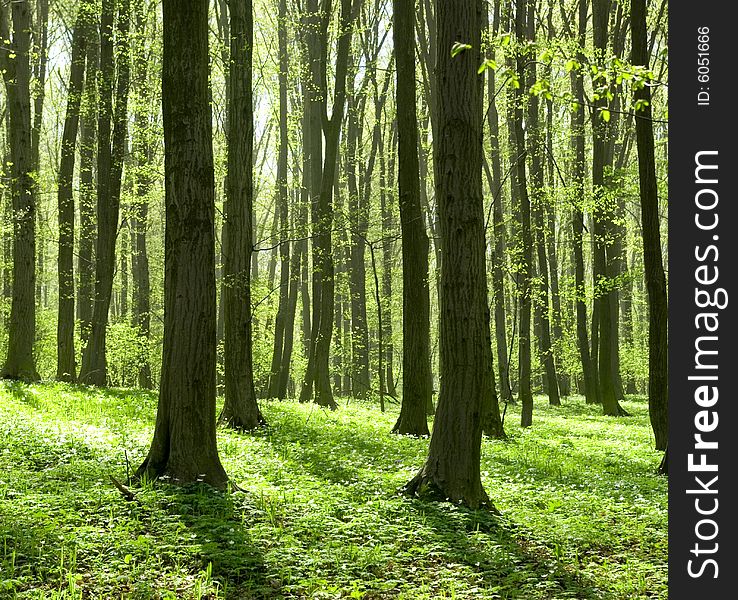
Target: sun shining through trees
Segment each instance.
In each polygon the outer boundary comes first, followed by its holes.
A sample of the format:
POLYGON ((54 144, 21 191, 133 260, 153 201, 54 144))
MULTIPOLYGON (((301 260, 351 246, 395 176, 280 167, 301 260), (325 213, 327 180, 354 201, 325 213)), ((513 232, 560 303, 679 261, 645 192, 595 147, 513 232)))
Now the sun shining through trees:
POLYGON ((632 0, 399 1, 395 0, 101 0, 0 1, 0 87, 2 174, 0 181, 0 473, 0 592, 16 597, 313 598, 652 598, 666 595, 666 480, 655 472, 666 467, 666 327, 667 3, 632 0))

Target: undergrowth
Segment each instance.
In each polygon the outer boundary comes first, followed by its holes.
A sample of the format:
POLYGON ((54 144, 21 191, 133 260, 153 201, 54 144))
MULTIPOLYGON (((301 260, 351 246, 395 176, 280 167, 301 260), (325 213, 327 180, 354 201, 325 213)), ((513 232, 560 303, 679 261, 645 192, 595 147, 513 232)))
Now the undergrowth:
POLYGON ((136 501, 127 501, 110 482, 110 474, 123 481, 145 456, 152 432, 156 395, 138 390, 88 388, 58 384, 21 385, 0 382, 0 598, 106 599, 281 598, 434 599, 438 598, 601 599, 666 598, 667 526, 667 482, 654 473, 660 457, 653 449, 645 399, 635 397, 623 404, 632 416, 617 419, 601 416, 599 406, 586 405, 581 398, 566 399, 562 407, 549 407, 544 397, 536 399, 533 427, 521 431, 516 406, 509 406, 506 417, 507 442, 484 440, 482 454, 483 484, 502 517, 451 505, 407 498, 397 492, 423 462, 428 441, 389 434, 398 412, 394 405, 385 414, 369 404, 344 403, 336 413, 295 402, 266 401, 260 406, 270 426, 252 435, 219 431, 219 450, 229 476, 243 491, 223 493, 201 486, 182 488, 156 484, 135 488, 136 501))

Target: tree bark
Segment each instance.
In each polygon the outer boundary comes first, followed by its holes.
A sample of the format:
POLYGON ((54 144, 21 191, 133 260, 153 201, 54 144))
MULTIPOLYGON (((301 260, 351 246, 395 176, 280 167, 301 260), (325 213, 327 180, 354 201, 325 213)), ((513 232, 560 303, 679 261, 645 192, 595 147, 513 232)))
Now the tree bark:
POLYGON ((115 250, 119 216, 121 182, 127 134, 128 116, 127 111, 130 74, 129 51, 130 0, 120 0, 115 38, 117 48, 114 48, 114 26, 115 0, 103 0, 101 22, 100 69, 100 107, 98 121, 98 155, 97 218, 98 222, 95 259, 95 298, 90 336, 84 351, 79 378, 82 383, 104 386, 107 382, 106 337, 115 266, 115 250), (117 82, 115 79, 117 62, 117 82))
POLYGON ((440 355, 441 381, 438 407, 426 462, 415 477, 406 485, 406 492, 413 494, 429 493, 474 508, 487 504, 489 500, 481 482, 480 461, 484 396, 488 393, 492 369, 486 279, 483 200, 482 195, 482 147, 483 131, 477 71, 480 61, 482 5, 478 0, 461 0, 451 3, 440 0, 436 4, 439 49, 436 72, 438 91, 438 137, 435 141, 435 157, 439 176, 436 181, 443 260, 441 272, 440 355), (472 47, 452 58, 451 49, 460 40, 472 47))
MULTIPOLYGON (((649 302, 649 414, 655 437, 656 450, 666 450, 668 439, 668 316, 667 293, 661 248, 661 237, 658 206, 658 195, 654 150, 650 87, 645 86, 635 91, 635 99, 645 101, 644 108, 636 113, 636 131, 639 166, 644 265, 649 302)), ((631 0, 631 16, 633 59, 634 64, 648 67, 646 25, 646 0, 631 0)), ((662 471, 667 472, 666 454, 662 466, 662 471)))
POLYGON ((150 363, 148 359, 148 349, 150 334, 150 282, 147 240, 149 196, 152 185, 151 169, 154 158, 154 150, 151 142, 152 126, 150 121, 151 101, 150 83, 148 79, 148 60, 145 43, 149 29, 147 16, 142 6, 137 4, 135 10, 137 37, 134 63, 135 73, 134 86, 136 97, 133 137, 132 143, 135 168, 135 200, 132 212, 133 258, 133 307, 134 315, 133 322, 146 353, 138 373, 138 386, 149 389, 153 386, 150 363))
MULTIPOLYGON (((600 93, 593 112, 593 154, 592 181, 595 198, 594 230, 595 238, 594 267, 595 292, 598 316, 598 387, 604 415, 619 416, 625 413, 618 403, 616 392, 616 379, 613 367, 613 336, 617 335, 616 325, 613 321, 613 302, 616 301, 610 288, 612 283, 611 276, 612 250, 608 250, 609 241, 612 225, 609 203, 605 196, 607 188, 606 167, 612 163, 608 160, 608 147, 612 130, 602 112, 607 107, 607 100, 604 93, 600 93)), ((593 0, 593 33, 595 49, 600 61, 604 61, 608 46, 608 21, 610 12, 611 0, 593 0)), ((600 78, 596 78, 594 84, 601 87, 604 83, 600 78)))
POLYGON ((80 219, 78 268, 79 283, 77 293, 77 317, 80 322, 80 333, 83 349, 87 342, 91 330, 94 292, 94 252, 96 241, 95 173, 94 169, 96 141, 97 85, 97 75, 99 63, 99 35, 97 22, 91 22, 88 26, 84 96, 82 101, 80 125, 79 207, 80 219))
MULTIPOLYGON (((527 147, 523 125, 523 110, 526 86, 526 55, 519 50, 516 60, 516 68, 520 85, 514 93, 515 103, 513 112, 516 149, 514 166, 520 225, 521 248, 517 281, 519 303, 518 366, 519 371, 518 394, 521 405, 521 426, 526 427, 532 424, 533 399, 531 387, 531 310, 532 306, 531 283, 533 269, 532 250, 531 214, 527 183, 526 162, 527 147)), ((516 0, 515 32, 517 41, 521 46, 525 44, 526 32, 526 0, 516 0)))
POLYGON ((227 477, 218 457, 215 422, 216 372, 216 303, 214 226, 215 200, 208 59, 208 1, 194 0, 184 4, 175 0, 163 0, 164 41, 162 79, 162 98, 164 131, 166 228, 165 241, 165 305, 162 373, 154 438, 147 457, 137 471, 137 477, 167 477, 172 483, 185 484, 200 481, 225 489, 227 477))
POLYGON ((36 303, 34 298, 36 277, 36 188, 32 150, 30 42, 31 10, 28 0, 13 2, 10 9, 12 25, 12 41, 9 31, 6 5, 0 6, 0 38, 6 41, 0 49, 0 58, 6 89, 9 121, 8 140, 12 164, 13 252, 13 276, 10 319, 8 325, 8 340, 7 357, 0 377, 25 381, 34 381, 39 379, 34 357, 36 303))
POLYGON ((288 128, 287 79, 289 64, 287 54, 287 15, 286 0, 279 0, 278 31, 279 70, 278 78, 279 90, 279 125, 280 135, 277 168, 277 210, 279 215, 280 241, 279 251, 280 259, 280 288, 278 309, 275 321, 275 329, 273 353, 271 364, 268 397, 279 397, 279 385, 282 369, 289 369, 289 364, 283 366, 281 362, 285 340, 290 288, 290 242, 286 239, 289 226, 287 175, 288 145, 288 128))
POLYGON ((253 246, 253 110, 252 77, 253 17, 251 0, 230 3, 230 95, 227 169, 227 195, 225 211, 224 316, 224 332, 225 402, 219 421, 237 430, 251 430, 265 423, 257 403, 253 376, 251 291, 250 268, 253 246))
MULTIPOLYGON (((540 326, 540 340, 541 360, 545 370, 549 403, 556 406, 561 404, 559 395, 558 382, 551 339, 549 299, 549 283, 544 214, 545 197, 543 152, 545 148, 539 120, 539 96, 531 93, 528 100, 527 129, 529 133, 526 146, 531 159, 531 204, 538 275, 538 288, 536 296, 536 309, 540 326)), ((535 0, 529 0, 527 8, 527 40, 532 44, 536 43, 535 10, 536 6, 535 0)), ((537 80, 537 71, 535 61, 531 61, 528 71, 529 82, 532 86, 537 80)))
POLYGON ((72 48, 66 114, 62 137, 60 162, 58 178, 58 223, 59 227, 58 274, 59 291, 57 329, 57 380, 70 382, 76 379, 76 363, 74 343, 75 332, 74 291, 74 242, 75 212, 72 186, 73 182, 77 137, 79 126, 80 106, 84 83, 86 52, 86 39, 87 21, 90 17, 91 7, 85 1, 79 9, 72 37, 72 48))

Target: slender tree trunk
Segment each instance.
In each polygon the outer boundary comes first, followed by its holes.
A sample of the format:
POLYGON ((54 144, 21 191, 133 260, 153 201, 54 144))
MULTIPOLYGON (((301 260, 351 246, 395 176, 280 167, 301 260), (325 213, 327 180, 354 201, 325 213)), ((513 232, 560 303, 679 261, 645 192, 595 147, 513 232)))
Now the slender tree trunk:
POLYGON ((215 199, 212 144, 212 126, 208 80, 208 1, 194 0, 185 4, 174 0, 163 0, 164 41, 162 79, 163 120, 164 126, 166 227, 164 340, 161 384, 154 437, 147 457, 137 471, 137 476, 153 478, 165 476, 173 483, 184 484, 201 481, 220 488, 225 488, 227 477, 218 457, 215 422, 216 370, 216 310, 214 216, 215 199))
POLYGON ((287 54, 287 17, 286 0, 279 0, 278 31, 279 65, 279 124, 280 134, 277 170, 277 211, 279 215, 280 239, 279 255, 280 259, 280 285, 279 302, 275 324, 274 345, 270 373, 268 397, 279 397, 279 384, 283 368, 281 362, 284 350, 290 289, 290 259, 289 255, 290 245, 287 240, 289 224, 287 178, 288 143, 287 102, 287 79, 289 64, 287 54))
POLYGON ((0 377, 28 381, 34 381, 39 379, 34 360, 35 323, 36 305, 34 297, 36 272, 36 245, 35 238, 36 216, 36 187, 33 165, 30 81, 31 77, 30 54, 31 9, 28 0, 13 2, 9 8, 12 25, 12 41, 9 31, 8 8, 4 5, 0 6, 0 38, 5 41, 0 49, 0 60, 5 83, 9 119, 8 138, 11 158, 13 225, 13 275, 10 319, 8 325, 8 340, 7 357, 0 377))
POLYGON ((460 0, 450 3, 439 0, 436 5, 439 50, 436 71, 438 90, 438 131, 442 133, 435 141, 435 158, 439 177, 436 181, 443 259, 441 274, 440 352, 441 380, 438 408, 426 462, 419 472, 405 487, 410 494, 422 494, 427 491, 441 498, 476 508, 489 502, 481 482, 480 461, 483 410, 492 372, 486 280, 483 200, 482 195, 482 147, 483 131, 477 71, 480 61, 482 5, 478 0, 460 0), (472 47, 452 58, 450 49, 461 39, 472 47))
POLYGON ((98 121, 98 143, 97 230, 95 282, 95 299, 90 337, 84 351, 79 378, 82 383, 104 386, 107 382, 106 337, 115 266, 115 250, 119 216, 121 183, 128 122, 127 108, 130 73, 129 48, 130 0, 120 0, 115 38, 117 48, 113 48, 115 0, 103 0, 101 23, 100 86, 100 109, 98 121), (115 91, 115 108, 113 109, 114 87, 115 91), (117 62, 117 83, 115 78, 117 62))
POLYGON ((83 349, 87 342, 92 324, 94 288, 94 252, 96 241, 95 175, 94 170, 96 143, 97 91, 97 74, 99 62, 99 35, 97 22, 88 23, 84 96, 82 101, 80 131, 79 203, 80 223, 78 264, 79 282, 77 297, 77 315, 80 322, 80 333, 83 349))
POLYGON ((87 2, 80 6, 72 37, 72 50, 65 122, 62 136, 60 165, 58 179, 58 219, 59 227, 58 282, 59 290, 57 332, 57 367, 56 378, 61 381, 75 381, 76 371, 74 343, 75 324, 74 301, 74 238, 75 214, 73 192, 72 188, 81 99, 84 83, 87 22, 91 8, 87 2))
MULTIPOLYGON (((518 393, 521 404, 521 424, 524 428, 532 424, 533 399, 531 387, 531 317, 532 299, 531 282, 533 269, 532 252, 531 211, 527 185, 526 162, 526 143, 523 125, 523 106, 526 93, 526 68, 527 56, 519 51, 516 61, 516 67, 520 84, 515 93, 514 123, 516 146, 517 151, 514 156, 519 207, 521 250, 519 261, 518 279, 519 313, 518 355, 519 371, 518 393)), ((521 46, 525 43, 526 21, 526 0, 516 0, 515 32, 516 38, 521 46)))
POLYGON ((313 81, 321 85, 311 93, 311 118, 315 121, 311 127, 312 145, 311 155, 313 176, 312 183, 313 203, 318 203, 314 210, 313 277, 320 275, 313 299, 313 319, 311 349, 308 368, 303 384, 300 399, 307 402, 314 388, 314 401, 318 404, 333 409, 337 408, 330 385, 329 364, 330 345, 332 336, 334 289, 334 268, 332 252, 333 187, 337 161, 339 135, 345 109, 347 69, 353 22, 362 0, 341 0, 340 31, 336 56, 334 96, 331 117, 327 118, 327 103, 326 66, 328 14, 320 15, 321 24, 318 32, 320 36, 312 38, 311 66, 313 70, 313 81), (324 153, 318 152, 320 124, 325 116, 325 146, 324 153), (320 164, 321 154, 323 158, 322 170, 320 164))
POLYGON ((224 314, 225 342, 224 355, 225 377, 225 402, 219 420, 237 430, 250 430, 263 424, 264 420, 258 407, 254 385, 252 347, 252 321, 250 268, 253 243, 253 124, 252 73, 253 19, 251 0, 230 3, 230 94, 228 148, 227 202, 224 216, 226 235, 224 273, 224 314))
MULTIPOLYGON (((507 251, 506 234, 501 191, 503 186, 499 134, 499 117, 496 99, 496 79, 494 70, 488 70, 488 99, 487 116, 490 135, 492 173, 488 172, 488 180, 491 196, 493 219, 493 248, 492 284, 494 293, 494 312, 495 336, 500 384, 500 396, 505 403, 512 401, 512 392, 509 379, 508 362, 507 327, 505 305, 504 269, 507 251)), ((500 16, 499 3, 495 2, 491 33, 493 37, 498 33, 500 16)), ((489 58, 495 60, 494 50, 489 58)))
MULTIPOLYGON (((636 113, 636 130, 639 164, 641 207, 641 215, 643 227, 643 251, 646 281, 649 301, 649 414, 655 437, 656 450, 666 450, 668 439, 668 359, 667 320, 668 314, 667 293, 661 249, 661 238, 658 205, 658 195, 654 151, 650 89, 647 85, 635 92, 635 99, 645 101, 644 108, 636 113)), ((633 62, 648 67, 646 44, 646 0, 631 0, 631 15, 633 62)), ((667 471, 666 454, 661 469, 667 471)))
POLYGON ((422 212, 419 170, 419 142, 416 97, 414 6, 401 0, 393 0, 393 30, 395 57, 397 67, 396 82, 397 127, 398 137, 398 192, 402 238, 403 311, 403 380, 401 412, 393 429, 394 433, 427 436, 429 432, 426 415, 428 403, 432 404, 432 384, 430 368, 430 296, 428 279, 429 271, 428 261, 429 243, 422 212))
MULTIPOLYGON (((613 337, 618 333, 614 329, 612 304, 615 300, 610 289, 610 279, 611 251, 608 247, 612 225, 608 204, 605 194, 607 188, 606 171, 608 164, 608 146, 612 131, 602 112, 607 106, 606 94, 600 94, 600 98, 595 101, 595 109, 593 113, 593 156, 592 179, 595 201, 594 235, 595 233, 594 274, 599 325, 598 338, 598 382, 604 415, 618 416, 624 413, 616 397, 616 380, 613 368, 613 337)), ((611 0, 593 0, 593 31, 595 48, 603 61, 608 47, 608 23, 611 0)), ((597 77, 594 85, 603 86, 605 82, 597 77)))
MULTIPOLYGON (((561 404, 559 395, 558 382, 551 339, 550 322, 548 260, 547 262, 544 215, 544 207, 546 191, 544 187, 544 168, 543 153, 545 149, 539 121, 539 97, 535 94, 530 94, 528 102, 527 128, 529 132, 527 146, 531 161, 531 177, 532 213, 538 276, 538 292, 536 296, 536 306, 540 327, 540 338, 541 360, 545 370, 549 403, 555 406, 561 404)), ((527 38, 530 43, 536 44, 535 12, 536 4, 535 0, 529 0, 527 10, 527 38)), ((537 73, 535 61, 528 68, 529 82, 537 82, 537 73)))
MULTIPOLYGON (((357 173, 358 156, 357 151, 358 138, 360 133, 360 116, 354 89, 353 77, 349 77, 347 84, 347 93, 348 99, 345 172, 347 180, 350 230, 350 257, 349 284, 351 312, 352 347, 352 396, 361 399, 366 397, 370 389, 369 354, 369 341, 366 304, 365 240, 368 227, 368 208, 359 192, 357 173)), ((355 68, 352 56, 352 75, 355 68)))
MULTIPOLYGON (((585 153, 584 84, 581 70, 571 72, 572 93, 579 107, 572 112, 571 143, 574 157, 572 167, 572 175, 575 192, 574 205, 572 211, 572 239, 576 298, 575 302, 577 343, 583 371, 584 394, 587 403, 593 404, 599 402, 599 392, 596 379, 596 368, 592 361, 587 326, 587 315, 583 242, 585 193, 585 153)), ((588 0, 579 0, 578 42, 580 46, 577 59, 582 62, 587 22, 588 0)))
POLYGON ((151 170, 154 157, 154 150, 151 143, 152 127, 150 120, 151 103, 146 46, 146 39, 150 29, 144 8, 138 3, 135 8, 136 28, 136 49, 134 61, 135 74, 134 87, 136 97, 132 146, 134 157, 135 197, 131 220, 134 252, 132 264, 133 274, 133 322, 145 351, 145 356, 138 373, 138 385, 143 388, 151 388, 153 384, 150 364, 148 358, 148 349, 150 334, 150 282, 147 240, 149 195, 152 184, 151 170))

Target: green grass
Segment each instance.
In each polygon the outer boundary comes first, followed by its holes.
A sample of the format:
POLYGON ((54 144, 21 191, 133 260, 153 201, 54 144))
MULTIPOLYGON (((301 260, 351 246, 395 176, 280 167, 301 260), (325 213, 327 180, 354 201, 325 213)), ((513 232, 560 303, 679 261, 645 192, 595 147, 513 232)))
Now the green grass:
POLYGON ((136 390, 100 390, 57 384, 25 386, 0 382, 0 598, 173 598, 428 598, 612 599, 666 598, 667 526, 667 480, 654 474, 660 456, 654 450, 644 399, 624 403, 632 417, 612 419, 575 397, 556 410, 537 397, 532 429, 520 430, 517 407, 507 409, 508 442, 483 441, 483 484, 503 517, 450 505, 405 498, 396 492, 422 464, 428 441, 388 434, 398 412, 394 406, 385 415, 372 406, 352 403, 333 413, 294 402, 262 402, 269 429, 250 435, 219 431, 219 448, 227 472, 244 491, 225 494, 203 487, 146 486, 137 491, 139 502, 127 502, 108 480, 109 473, 121 479, 143 459, 151 439, 156 396, 136 390))

